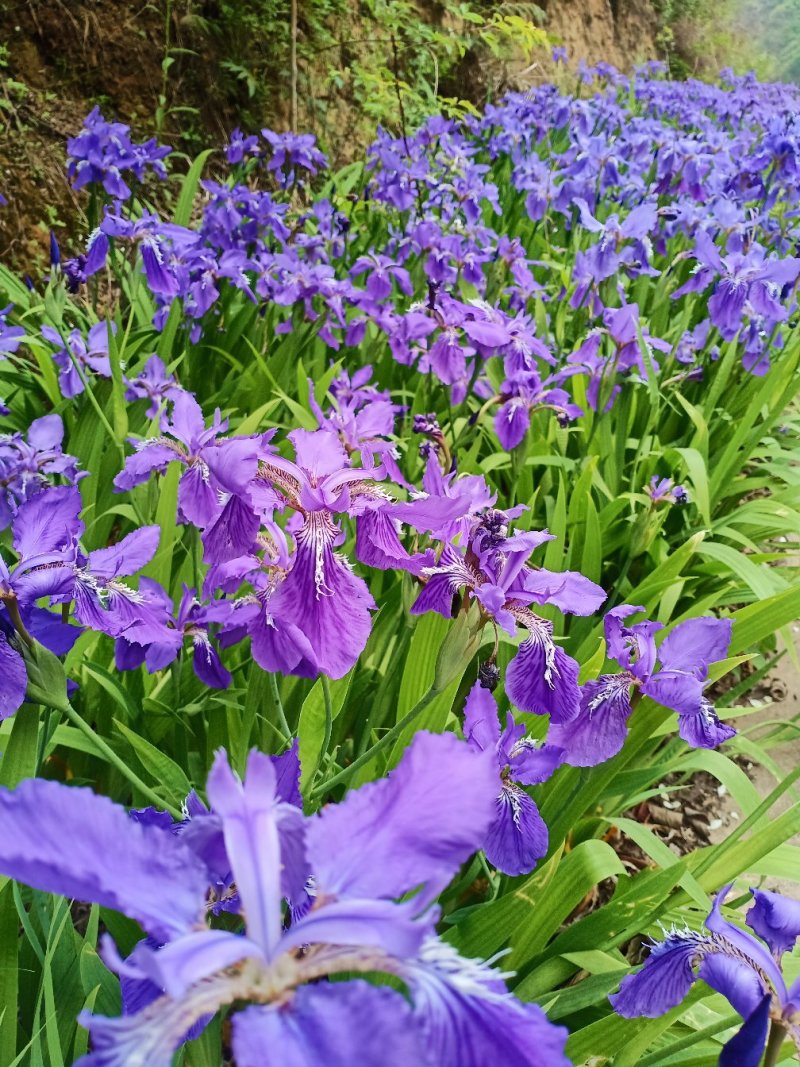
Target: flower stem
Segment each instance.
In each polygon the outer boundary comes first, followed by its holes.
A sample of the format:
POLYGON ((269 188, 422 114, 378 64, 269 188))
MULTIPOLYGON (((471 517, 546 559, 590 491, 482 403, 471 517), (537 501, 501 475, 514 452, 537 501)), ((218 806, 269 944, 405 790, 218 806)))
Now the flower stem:
POLYGON ((399 736, 439 694, 441 690, 433 685, 421 698, 413 708, 378 741, 352 763, 311 791, 313 797, 350 778, 355 772, 368 763, 376 756, 394 742, 399 736))
POLYGON ((778 1062, 781 1048, 787 1035, 786 1029, 782 1022, 774 1018, 771 1023, 770 1031, 764 1058, 763 1067, 774 1067, 778 1062))
POLYGON ((280 729, 285 738, 291 739, 292 735, 292 731, 287 721, 281 699, 276 675, 270 672, 269 679, 270 688, 280 729))
POLYGON ((16 596, 12 593, 11 595, 7 595, 0 598, 5 606, 8 614, 15 629, 21 638, 30 648, 34 648, 34 641, 24 624, 20 614, 19 605, 16 596))
POLYGON ((320 750, 315 770, 315 774, 319 771, 323 764, 329 749, 331 740, 333 715, 332 701, 329 678, 324 674, 320 675, 324 699, 325 713, 325 725, 323 743, 320 750))
POLYGON ((112 766, 137 790, 159 809, 168 811, 175 819, 180 820, 182 816, 180 810, 167 803, 164 799, 142 781, 138 776, 84 720, 69 703, 57 706, 56 710, 61 711, 70 721, 74 725, 89 738, 95 747, 112 766))

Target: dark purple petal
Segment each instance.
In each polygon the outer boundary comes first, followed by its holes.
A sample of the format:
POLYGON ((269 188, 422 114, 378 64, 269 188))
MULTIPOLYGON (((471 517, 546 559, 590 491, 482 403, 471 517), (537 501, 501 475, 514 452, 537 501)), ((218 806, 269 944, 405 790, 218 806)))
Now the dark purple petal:
POLYGON ((723 279, 718 285, 709 300, 708 307, 709 315, 712 321, 718 328, 724 340, 732 340, 740 326, 748 289, 746 285, 736 283, 723 279))
POLYGON ((303 800, 300 790, 301 766, 299 756, 299 742, 295 737, 290 748, 280 755, 270 757, 276 772, 276 793, 280 800, 293 805, 302 810, 303 800))
POLYGON ((307 834, 307 854, 317 882, 325 893, 350 896, 395 898, 425 882, 444 885, 465 859, 481 846, 493 815, 498 782, 495 753, 480 753, 451 734, 435 735, 418 732, 398 766, 385 779, 368 784, 348 794, 341 803, 324 808, 311 822, 307 834))
POLYGON ((88 278, 99 272, 105 265, 109 251, 109 238, 102 230, 96 230, 88 240, 86 260, 83 270, 84 276, 88 278))
POLYGON ((698 976, 714 989, 726 997, 734 1009, 745 1019, 757 1008, 765 994, 765 985, 755 969, 745 962, 721 951, 712 952, 705 956, 700 965, 698 976))
POLYGON ((318 672, 313 649, 303 631, 295 624, 274 616, 267 617, 263 610, 250 627, 252 657, 264 670, 273 673, 296 674, 302 677, 314 677, 318 672))
POLYGON ((325 512, 311 512, 297 535, 297 548, 294 566, 274 596, 271 607, 276 616, 296 620, 312 648, 317 668, 332 678, 341 678, 352 668, 366 644, 371 630, 371 614, 375 603, 364 581, 352 573, 348 564, 333 552, 332 543, 338 532, 325 512))
MULTIPOLYGON (((306 910, 281 939, 280 952, 289 952, 309 944, 327 944, 362 948, 374 956, 381 950, 399 958, 413 957, 419 952, 424 939, 429 935, 433 921, 421 921, 417 914, 419 907, 417 900, 401 902, 344 898, 340 900, 328 900, 306 910)), ((299 896, 292 899, 303 899, 299 896)))
POLYGON ((773 955, 778 957, 785 952, 792 951, 800 932, 800 902, 772 891, 756 889, 751 889, 754 899, 754 903, 747 913, 745 923, 768 944, 773 955))
POLYGON ((627 675, 604 675, 581 686, 580 710, 578 716, 565 724, 552 726, 549 735, 550 742, 565 749, 565 762, 574 766, 588 767, 597 765, 615 756, 623 747, 628 731, 627 721, 631 713, 630 692, 630 681, 627 675))
POLYGON ((511 451, 523 441, 530 425, 530 405, 523 397, 513 397, 501 405, 495 416, 494 423, 495 431, 501 446, 507 451, 511 451))
POLYGON ((758 1067, 766 1043, 770 1019, 771 995, 765 995, 759 1005, 746 1021, 740 1030, 723 1048, 718 1061, 718 1067, 758 1067))
POLYGON ((168 427, 173 436, 183 443, 190 452, 195 452, 200 446, 199 442, 205 431, 205 421, 201 407, 194 396, 187 392, 181 392, 174 400, 171 419, 168 427))
POLYGON ((82 632, 80 627, 63 621, 60 614, 56 614, 49 610, 36 607, 30 607, 25 611, 23 620, 29 632, 33 637, 57 656, 62 657, 69 652, 82 632))
POLYGON ((431 565, 434 561, 432 553, 419 554, 412 557, 401 543, 395 523, 382 509, 364 512, 356 521, 356 558, 361 562, 376 569, 389 570, 395 569, 402 570, 418 575, 423 567, 431 565))
POLYGON ((426 1057, 409 1006, 400 993, 359 980, 299 987, 281 1006, 251 1006, 233 1016, 233 1051, 237 1067, 386 1067, 426 1064, 426 1057))
POLYGON ((454 592, 453 583, 449 575, 435 574, 427 581, 410 610, 412 615, 420 615, 430 611, 435 611, 447 619, 453 618, 453 604, 454 592))
POLYGON ((204 448, 202 454, 203 459, 210 469, 214 477, 228 493, 243 493, 257 471, 259 455, 261 451, 260 438, 232 438, 204 448))
POLYGON ((755 967, 763 973, 772 984, 781 1002, 785 1003, 787 994, 783 977, 780 968, 762 943, 750 934, 724 919, 721 909, 722 905, 733 885, 729 884, 716 894, 711 911, 705 923, 707 929, 718 935, 731 944, 739 956, 753 961, 755 967))
POLYGON ((259 517, 247 503, 237 496, 230 496, 215 522, 205 530, 202 536, 204 547, 204 560, 217 564, 227 562, 238 557, 249 554, 254 546, 260 525, 259 517))
MULTIPOLYGON (((421 532, 429 532, 434 533, 445 525, 463 517, 473 511, 474 501, 471 492, 455 493, 451 496, 445 495, 435 495, 421 496, 408 501, 386 505, 383 510, 385 514, 395 518, 421 532)), ((455 482, 455 489, 460 489, 462 482, 455 482)), ((474 487, 470 482, 469 490, 474 487)))
POLYGON ((737 731, 733 726, 721 722, 713 706, 707 699, 703 698, 698 709, 694 712, 679 716, 679 733, 682 739, 693 747, 704 748, 715 748, 736 735, 737 731))
POLYGON ((35 888, 118 910, 139 922, 149 933, 163 941, 188 931, 202 915, 207 886, 205 870, 177 838, 168 838, 162 831, 133 822, 124 808, 84 788, 73 788, 38 778, 22 782, 13 792, 0 790, 0 824, 4 828, 0 844, 0 871, 35 888))
POLYGON ((462 327, 470 340, 489 348, 498 348, 511 342, 512 338, 506 326, 500 323, 467 319, 463 322, 462 327))
POLYGON ((31 446, 38 451, 60 451, 62 445, 64 432, 63 422, 60 415, 52 414, 38 418, 32 421, 28 429, 28 440, 31 446))
POLYGON ((73 565, 60 565, 58 554, 38 558, 34 557, 29 566, 23 562, 17 569, 14 575, 13 586, 20 604, 27 606, 42 597, 49 596, 72 598, 75 584, 75 574, 73 565))
POLYGON ((178 292, 178 284, 175 278, 165 265, 161 246, 155 241, 146 237, 141 244, 141 253, 144 270, 149 288, 153 293, 167 297, 173 297, 178 292))
POLYGON ((509 756, 509 777, 522 785, 533 785, 542 783, 548 780, 559 766, 565 762, 565 749, 553 743, 539 744, 524 738, 512 746, 509 756))
POLYGON ((554 644, 551 637, 542 631, 536 630, 520 646, 506 673, 506 692, 511 702, 523 711, 539 714, 550 714, 552 724, 567 723, 578 714, 580 699, 578 683, 578 664, 559 647, 554 644))
POLYGON ((484 851, 490 863, 505 874, 516 876, 532 871, 539 859, 548 852, 548 830, 535 804, 525 791, 509 781, 503 786, 497 799, 495 817, 488 831, 484 845, 484 851))
POLYGON ((220 659, 219 654, 209 638, 204 632, 199 632, 193 635, 193 668, 198 678, 206 685, 212 688, 225 689, 230 685, 232 678, 231 672, 226 669, 220 659))
MULTIPOLYGON (((141 1011, 163 994, 161 987, 147 978, 135 978, 124 972, 119 975, 123 1015, 134 1015, 141 1011)), ((138 969, 140 961, 148 951, 153 951, 159 948, 159 944, 150 937, 137 944, 125 961, 126 968, 138 969)), ((211 1017, 207 1017, 192 1025, 182 1038, 181 1043, 194 1039, 201 1034, 211 1017)))
POLYGON ((617 993, 608 997, 616 1012, 626 1018, 642 1017, 656 1018, 677 1005, 684 999, 695 979, 695 968, 713 942, 699 934, 691 931, 671 934, 666 940, 653 946, 644 965, 639 971, 624 978, 617 993))

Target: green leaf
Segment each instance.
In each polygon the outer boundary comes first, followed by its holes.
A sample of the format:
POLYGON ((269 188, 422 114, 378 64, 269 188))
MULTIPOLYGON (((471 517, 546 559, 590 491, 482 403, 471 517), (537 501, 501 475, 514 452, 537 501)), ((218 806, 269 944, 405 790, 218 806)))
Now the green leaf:
POLYGON ((192 789, 191 783, 183 770, 163 751, 136 733, 118 719, 114 719, 115 726, 132 748, 143 767, 153 779, 159 791, 164 792, 169 801, 179 806, 192 789))
POLYGON ((184 179, 178 199, 173 219, 174 223, 179 226, 187 227, 190 221, 192 208, 205 164, 214 149, 208 149, 201 152, 193 162, 184 179))
MULTIPOLYGON (((317 680, 302 705, 298 727, 299 753, 301 765, 301 790, 309 783, 318 764, 325 733, 325 703, 321 678, 317 680)), ((330 682, 332 715, 334 722, 344 706, 352 676, 351 672, 343 678, 330 682)))
POLYGON ((784 591, 774 594, 759 602, 743 607, 731 615, 734 624, 731 645, 729 651, 731 655, 747 651, 767 637, 771 636, 784 626, 800 617, 800 584, 794 584, 784 591))
POLYGON ((581 843, 563 856, 557 853, 513 891, 495 901, 472 910, 467 917, 446 935, 446 940, 453 942, 466 956, 490 957, 501 949, 511 948, 503 964, 510 969, 520 969, 534 959, 563 922, 592 888, 604 879, 625 873, 625 869, 613 849, 604 841, 590 840, 581 843))
POLYGON ((9 738, 5 745, 0 764, 0 785, 6 788, 12 788, 24 779, 35 775, 37 762, 39 719, 39 710, 36 705, 24 703, 14 717, 9 738))
POLYGON ((139 709, 128 692, 120 683, 115 676, 98 665, 88 663, 84 665, 83 670, 100 685, 103 690, 108 693, 120 709, 124 711, 130 720, 135 721, 139 716, 139 709))

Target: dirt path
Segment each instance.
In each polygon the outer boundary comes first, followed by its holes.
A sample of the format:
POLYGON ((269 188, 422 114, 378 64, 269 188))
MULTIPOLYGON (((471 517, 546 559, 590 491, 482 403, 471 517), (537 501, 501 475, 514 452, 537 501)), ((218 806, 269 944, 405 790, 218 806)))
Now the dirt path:
MULTIPOLYGON (((774 730, 774 721, 800 721, 800 671, 790 655, 785 654, 763 688, 767 699, 764 708, 734 721, 744 736, 762 744, 774 730)), ((776 745, 767 740, 768 752, 783 777, 794 770, 800 762, 800 729, 788 739, 776 745)), ((743 816, 741 811, 731 796, 726 793, 720 800, 716 818, 712 820, 711 843, 720 843, 743 816)), ((745 770, 761 797, 766 797, 778 784, 775 775, 761 764, 748 761, 745 770)), ((763 886, 796 899, 800 899, 800 882, 777 877, 767 877, 763 886)), ((779 815, 800 802, 800 781, 773 806, 773 815, 779 815)), ((791 626, 795 647, 800 657, 800 623, 791 626)), ((788 843, 800 847, 800 834, 788 843)))

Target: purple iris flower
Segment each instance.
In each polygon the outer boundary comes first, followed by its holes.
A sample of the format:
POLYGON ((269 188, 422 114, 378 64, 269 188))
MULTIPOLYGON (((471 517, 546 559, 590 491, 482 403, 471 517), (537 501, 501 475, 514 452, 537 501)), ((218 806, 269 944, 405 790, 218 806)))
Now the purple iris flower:
POLYGON ((489 509, 471 530, 465 551, 447 543, 437 564, 422 569, 427 582, 411 610, 416 615, 433 609, 448 619, 453 615, 453 596, 460 589, 465 589, 464 611, 477 602, 484 624, 490 620, 514 637, 520 624, 528 633, 508 667, 505 690, 512 703, 523 711, 551 715, 551 723, 565 723, 575 717, 579 711, 578 664, 554 641, 552 623, 534 614, 529 604, 552 604, 567 613, 586 615, 594 613, 607 596, 601 588, 577 572, 556 573, 526 564, 534 549, 553 538, 547 531, 507 533, 508 514, 489 509))
POLYGON ((252 526, 250 509, 243 505, 240 498, 246 496, 249 483, 256 474, 259 458, 267 456, 269 435, 224 438, 228 423, 217 409, 210 427, 206 427, 202 410, 192 394, 179 390, 174 397, 171 417, 163 422, 163 436, 131 442, 136 449, 113 482, 118 491, 129 490, 148 479, 154 470, 162 474, 172 462, 177 460, 186 467, 179 482, 178 503, 182 520, 205 530, 220 521, 227 529, 233 521, 246 524, 240 551, 248 551, 258 528, 252 526), (229 493, 227 503, 222 502, 229 493))
POLYGON ((328 166, 326 156, 316 147, 316 139, 312 134, 278 133, 266 128, 261 131, 262 136, 271 148, 272 152, 267 168, 274 173, 281 187, 285 189, 302 179, 298 178, 298 172, 307 172, 313 176, 328 166))
POLYGON ((564 426, 574 419, 583 415, 583 410, 572 402, 567 392, 560 388, 549 388, 549 380, 543 383, 536 372, 527 372, 505 380, 501 386, 500 398, 501 404, 493 421, 500 445, 509 452, 523 441, 529 428, 533 412, 537 410, 550 410, 554 412, 560 425, 564 426))
POLYGON ((385 255, 374 253, 358 257, 350 271, 351 277, 357 277, 367 272, 366 291, 372 300, 379 302, 386 300, 392 293, 394 283, 405 296, 410 296, 414 290, 407 270, 385 255))
POLYGON ((225 150, 227 162, 232 165, 240 163, 249 158, 259 157, 260 153, 259 139, 257 135, 245 135, 237 126, 232 132, 225 150))
POLYGON ((350 374, 343 369, 328 388, 334 404, 325 413, 317 404, 311 387, 309 391, 309 403, 321 429, 335 431, 350 456, 359 451, 365 463, 378 459, 393 482, 398 485, 408 486, 397 462, 397 450, 392 442, 396 421, 406 408, 393 402, 388 391, 380 390, 369 383, 372 376, 372 367, 367 365, 350 374))
POLYGON ((734 252, 723 256, 706 231, 698 230, 695 239, 695 255, 698 261, 697 269, 686 284, 674 292, 673 299, 685 294, 704 291, 715 278, 719 279, 708 303, 709 317, 726 341, 732 340, 740 327, 746 309, 751 315, 762 316, 774 323, 785 320, 787 312, 780 298, 782 289, 787 286, 794 286, 800 274, 800 259, 793 257, 767 257, 761 246, 753 245, 748 252, 734 252))
POLYGON ((497 786, 494 759, 451 736, 418 734, 390 778, 366 785, 309 819, 288 799, 278 769, 268 756, 252 751, 243 783, 234 774, 223 751, 218 752, 206 784, 211 814, 198 813, 179 834, 168 833, 153 817, 133 820, 122 808, 88 790, 35 779, 0 794, 3 837, 0 843, 0 871, 40 889, 83 899, 123 912, 142 925, 148 937, 124 960, 106 937, 104 959, 129 983, 124 1015, 114 1019, 84 1012, 79 1019, 91 1032, 93 1049, 75 1067, 125 1067, 134 1055, 151 1067, 168 1067, 188 1031, 230 1005, 232 1053, 240 1067, 324 1064, 328 1067, 420 1064, 426 1067, 482 1067, 495 1056, 521 1067, 567 1067, 564 1029, 550 1026, 539 1007, 514 1000, 500 974, 479 960, 467 960, 436 937, 434 900, 463 863, 482 843, 493 815, 497 786), (229 868, 246 921, 242 933, 216 924, 206 896, 222 865, 229 868), (401 982, 408 995, 351 976, 379 972, 401 982), (303 894, 311 876, 315 895, 300 916, 283 903, 303 894))
POLYGON ((159 146, 154 139, 138 144, 130 141, 130 127, 121 123, 106 121, 100 111, 96 106, 85 119, 83 127, 77 136, 67 141, 68 154, 67 171, 74 188, 78 189, 90 184, 101 184, 110 197, 123 200, 132 194, 122 175, 130 171, 137 180, 142 180, 150 170, 160 178, 166 178, 167 172, 163 160, 171 151, 170 146, 159 146))
POLYGON ((188 639, 193 649, 193 669, 198 678, 208 687, 223 689, 229 687, 232 676, 223 664, 211 632, 217 625, 229 622, 236 613, 236 602, 222 599, 204 603, 199 600, 195 590, 185 586, 177 614, 172 618, 172 603, 161 587, 150 579, 142 578, 139 591, 151 603, 159 603, 165 610, 165 614, 154 618, 151 613, 143 613, 117 635, 116 650, 116 663, 119 670, 133 669, 145 664, 150 672, 162 670, 175 660, 188 639))
MULTIPOLYGON (((657 204, 644 203, 637 206, 620 222, 618 216, 612 215, 602 223, 592 215, 588 204, 583 198, 576 198, 575 203, 578 208, 581 225, 590 232, 600 235, 599 242, 586 252, 586 261, 593 283, 599 283, 615 275, 624 267, 634 276, 642 274, 658 274, 649 263, 652 254, 652 243, 649 235, 658 225, 657 204)), ((580 289, 573 299, 573 307, 579 307, 583 301, 583 295, 580 289)))
POLYGON ((623 620, 643 608, 623 604, 606 613, 604 623, 608 653, 623 669, 623 673, 603 675, 581 686, 579 714, 569 723, 553 726, 550 741, 566 749, 566 762, 576 766, 594 766, 616 755, 623 747, 628 730, 627 722, 632 711, 631 696, 632 688, 678 713, 680 735, 691 747, 714 748, 735 735, 736 729, 720 721, 713 706, 703 693, 709 665, 725 658, 730 643, 732 624, 730 620, 705 617, 690 619, 676 626, 657 649, 653 634, 662 628, 662 623, 648 621, 627 625, 623 620))
POLYGON ((680 1003, 696 980, 701 979, 728 999, 744 1021, 740 1030, 723 1048, 719 1061, 720 1067, 758 1067, 766 1042, 770 1022, 793 1040, 800 1052, 800 979, 788 988, 781 969, 781 956, 793 949, 800 931, 800 902, 770 891, 751 889, 755 901, 744 919, 756 937, 722 917, 722 904, 733 886, 727 885, 715 898, 712 909, 705 923, 707 935, 689 929, 671 932, 664 941, 652 943, 650 953, 641 970, 624 978, 618 993, 609 997, 615 1009, 623 1017, 658 1017, 680 1003))
MULTIPOLYGON (((676 346, 675 357, 678 362, 688 365, 696 364, 706 352, 710 333, 713 325, 710 319, 703 319, 694 329, 686 331, 676 346)), ((719 358, 719 346, 712 346, 706 355, 712 362, 719 358)))
POLYGON ((14 599, 26 609, 42 597, 62 595, 71 592, 77 555, 77 541, 84 529, 80 516, 81 502, 79 491, 73 487, 56 487, 43 490, 21 504, 12 519, 12 547, 19 560, 11 571, 0 558, 0 600, 14 599))
MULTIPOLYGON (((410 499, 387 505, 377 513, 408 525, 440 541, 450 542, 461 537, 466 538, 482 513, 496 503, 497 494, 492 492, 483 475, 477 474, 460 475, 454 471, 446 472, 435 450, 428 455, 421 491, 412 491, 410 499)), ((434 417, 429 415, 415 416, 415 431, 429 434, 432 443, 444 439, 434 417)), ((522 513, 523 509, 505 512, 510 517, 522 513)))
POLYGON ((32 420, 25 437, 20 433, 0 434, 0 485, 4 486, 0 498, 0 529, 6 528, 11 523, 16 507, 49 485, 49 477, 60 476, 73 485, 83 474, 78 472, 78 462, 76 458, 62 451, 64 429, 61 417, 55 413, 32 420))
POLYGON ((156 526, 145 526, 135 530, 113 545, 86 553, 78 551, 74 571, 74 584, 67 597, 75 601, 74 616, 85 626, 116 638, 133 626, 142 626, 147 620, 152 626, 166 619, 161 598, 150 595, 148 589, 135 590, 119 579, 134 575, 148 564, 156 553, 160 538, 160 528, 156 526))
MULTIPOLYGON (((85 339, 79 329, 72 330, 65 342, 56 329, 46 325, 41 328, 42 337, 59 348, 53 355, 53 359, 59 369, 59 386, 64 397, 69 398, 82 394, 84 390, 84 377, 91 377, 93 373, 106 378, 111 378, 111 369, 108 352, 108 334, 109 324, 105 322, 98 322, 90 328, 85 339)), ((112 333, 116 333, 116 325, 111 323, 112 333)))
POLYGON ((491 692, 479 680, 470 690, 464 710, 464 736, 469 743, 480 750, 494 752, 498 768, 499 790, 496 800, 496 811, 482 847, 489 862, 503 873, 514 876, 531 872, 548 849, 548 831, 535 803, 523 787, 545 782, 563 761, 564 750, 548 743, 541 745, 526 737, 524 726, 516 724, 510 711, 507 716, 505 729, 501 730, 497 704, 491 692))
POLYGON ((69 650, 80 632, 78 628, 67 624, 51 612, 35 605, 40 598, 69 596, 74 585, 74 568, 76 556, 76 541, 84 529, 79 517, 80 497, 77 489, 70 487, 44 489, 21 504, 12 520, 12 546, 18 557, 16 565, 10 569, 0 556, 0 658, 4 684, 0 688, 0 719, 14 714, 24 699, 27 686, 27 675, 21 651, 21 633, 15 632, 22 626, 27 639, 34 637, 57 655, 63 655, 69 650))
MULTIPOLYGON (((296 452, 296 462, 270 455, 260 466, 259 478, 267 482, 301 518, 292 531, 296 546, 292 565, 266 604, 265 635, 282 646, 278 661, 283 667, 266 667, 305 674, 322 672, 336 679, 349 671, 364 648, 371 629, 371 613, 376 605, 365 582, 352 572, 349 562, 333 551, 345 538, 335 515, 345 513, 359 517, 384 505, 388 496, 374 484, 385 472, 380 466, 369 470, 351 467, 349 458, 338 437, 327 431, 296 430, 288 435, 296 452), (279 622, 301 625, 305 641, 293 649, 286 647, 279 622)), ((379 565, 376 556, 380 548, 368 554, 368 537, 358 557, 372 565, 379 565)), ((262 663, 270 662, 266 647, 262 647, 262 663)), ((398 544, 399 555, 406 558, 408 554, 398 544)))
POLYGON ((687 491, 683 485, 675 485, 671 478, 660 478, 655 474, 651 479, 650 484, 644 488, 645 494, 650 497, 653 506, 666 501, 675 504, 686 504, 689 498, 687 491))
POLYGON ((196 243, 197 235, 179 226, 164 224, 155 213, 144 213, 133 221, 118 212, 107 209, 105 217, 99 228, 88 241, 85 274, 90 275, 97 272, 105 263, 110 248, 109 237, 131 240, 138 244, 142 260, 142 268, 151 292, 164 301, 170 302, 179 292, 180 287, 177 268, 179 260, 177 252, 182 242, 196 243))
MULTIPOLYGON (((0 672, 2 672, 3 683, 0 687, 0 721, 17 713, 25 698, 27 687, 27 671, 21 651, 21 641, 4 612, 0 610, 0 672)), ((0 560, 0 604, 2 604, 3 565, 0 560)))
MULTIPOLYGON (((152 354, 139 375, 131 379, 126 379, 126 391, 125 398, 130 401, 142 398, 147 398, 150 402, 146 412, 147 418, 153 419, 163 414, 167 401, 176 399, 182 390, 174 376, 168 373, 164 361, 156 354, 152 354)), ((162 418, 162 429, 165 428, 166 419, 162 418)))

